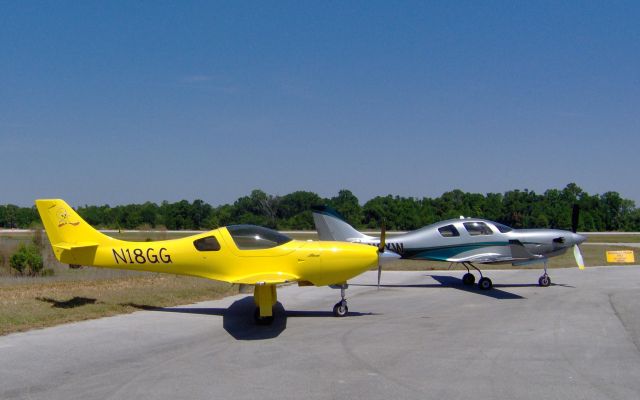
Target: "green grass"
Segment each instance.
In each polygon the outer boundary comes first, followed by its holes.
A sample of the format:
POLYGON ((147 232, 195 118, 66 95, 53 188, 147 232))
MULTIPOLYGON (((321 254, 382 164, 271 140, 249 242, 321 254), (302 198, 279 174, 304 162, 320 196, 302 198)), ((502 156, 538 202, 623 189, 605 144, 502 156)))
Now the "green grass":
MULTIPOLYGON (((8 266, 8 260, 17 247, 19 243, 32 241, 33 234, 11 234, 0 236, 0 335, 72 322, 131 312, 150 307, 164 307, 215 299, 238 292, 238 287, 226 283, 197 278, 132 271, 105 269, 88 267, 73 271, 56 260, 45 237, 42 252, 46 268, 54 269, 54 276, 42 277, 17 277, 8 266)), ((136 232, 110 233, 110 235, 128 240, 144 241, 148 239, 157 240, 170 239, 190 235, 182 232, 172 233, 160 232, 136 232)))
POLYGON ((225 283, 196 278, 154 274, 148 274, 144 276, 134 276, 112 279, 39 282, 33 279, 21 281, 13 284, 0 286, 0 335, 37 328, 137 311, 150 307, 164 307, 215 299, 238 292, 238 287, 225 283))
POLYGON ((588 233, 585 235, 587 238, 587 242, 598 243, 640 243, 640 234, 628 234, 624 233, 616 234, 607 234, 607 235, 595 233, 588 233))

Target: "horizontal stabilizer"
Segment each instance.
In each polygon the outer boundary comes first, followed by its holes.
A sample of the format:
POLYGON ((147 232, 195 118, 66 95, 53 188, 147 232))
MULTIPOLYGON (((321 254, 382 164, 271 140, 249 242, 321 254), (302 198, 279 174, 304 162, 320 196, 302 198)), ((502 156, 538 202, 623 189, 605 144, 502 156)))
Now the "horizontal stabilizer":
POLYGON ((62 250, 84 249, 88 248, 97 247, 99 243, 91 242, 85 242, 73 243, 61 242, 53 245, 54 248, 62 250))

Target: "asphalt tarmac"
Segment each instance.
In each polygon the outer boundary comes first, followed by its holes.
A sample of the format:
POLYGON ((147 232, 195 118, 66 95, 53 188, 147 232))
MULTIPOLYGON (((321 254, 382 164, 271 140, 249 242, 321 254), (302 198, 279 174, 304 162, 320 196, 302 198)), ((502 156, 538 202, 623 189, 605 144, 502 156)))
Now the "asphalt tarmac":
POLYGON ((289 286, 279 289, 276 320, 272 326, 254 326, 252 319, 253 302, 250 295, 239 295, 221 300, 100 319, 0 337, 0 399, 422 399, 640 399, 640 266, 599 267, 594 269, 551 269, 552 286, 543 289, 536 284, 540 270, 511 270, 485 271, 495 284, 494 289, 487 292, 462 286, 460 271, 384 272, 381 290, 375 288, 375 271, 355 279, 347 292, 350 316, 335 319, 330 310, 339 297, 337 289, 289 286))

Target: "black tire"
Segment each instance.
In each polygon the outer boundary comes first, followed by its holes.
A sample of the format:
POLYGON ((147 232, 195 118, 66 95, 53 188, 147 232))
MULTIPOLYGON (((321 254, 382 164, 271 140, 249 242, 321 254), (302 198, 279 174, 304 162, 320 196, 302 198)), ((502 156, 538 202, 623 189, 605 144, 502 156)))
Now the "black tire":
POLYGON ((254 320, 257 325, 270 325, 272 324, 274 320, 274 316, 262 317, 260 315, 259 307, 256 307, 254 311, 254 320))
POLYGON ((489 278, 485 277, 483 277, 478 281, 478 285, 481 290, 488 290, 492 288, 493 286, 492 282, 489 278))
POLYGON ((467 273, 463 275, 462 281, 464 285, 473 285, 475 282, 475 277, 474 275, 470 273, 467 273))
POLYGON ((550 278, 548 275, 544 275, 540 277, 538 282, 540 287, 546 287, 550 286, 551 282, 550 278))
POLYGON ((334 316, 339 317, 343 317, 347 315, 348 313, 348 306, 341 301, 334 305, 333 310, 334 316))

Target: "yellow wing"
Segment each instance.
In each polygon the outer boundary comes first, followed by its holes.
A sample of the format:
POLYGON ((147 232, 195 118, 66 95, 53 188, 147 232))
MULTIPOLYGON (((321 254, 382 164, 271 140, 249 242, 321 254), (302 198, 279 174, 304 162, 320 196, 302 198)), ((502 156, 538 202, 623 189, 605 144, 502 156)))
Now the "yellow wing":
POLYGON ((255 285, 256 284, 276 284, 299 281, 297 280, 301 279, 297 276, 292 274, 281 272, 276 273, 256 274, 247 275, 242 277, 231 281, 230 283, 255 285))

